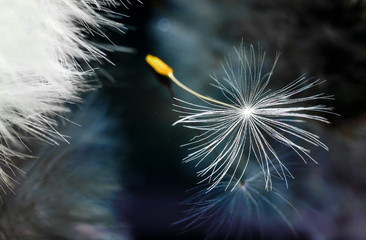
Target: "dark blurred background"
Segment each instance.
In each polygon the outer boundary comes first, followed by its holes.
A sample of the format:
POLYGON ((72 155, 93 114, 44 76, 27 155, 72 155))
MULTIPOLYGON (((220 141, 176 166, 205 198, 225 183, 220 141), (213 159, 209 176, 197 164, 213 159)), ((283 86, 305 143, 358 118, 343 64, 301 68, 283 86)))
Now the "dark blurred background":
MULTIPOLYGON (((105 64, 99 75, 103 83, 98 95, 109 103, 110 114, 118 116, 126 143, 127 158, 122 164, 121 181, 125 188, 123 200, 117 204, 121 217, 126 220, 135 239, 203 239, 207 234, 205 225, 180 235, 183 225, 171 225, 185 215, 181 212, 187 207, 180 203, 192 194, 184 192, 197 185, 195 164, 182 164, 181 160, 187 155, 188 150, 179 146, 194 136, 194 132, 179 126, 171 127, 172 123, 178 119, 178 114, 172 111, 172 99, 168 89, 157 81, 145 62, 145 56, 149 53, 160 57, 174 68, 176 77, 196 91, 213 96, 209 73, 223 74, 220 63, 228 53, 233 53, 233 46, 239 46, 241 41, 247 44, 260 42, 267 52, 267 61, 273 62, 277 50, 282 52, 272 80, 273 88, 280 88, 305 73, 309 76, 326 80, 322 85, 308 91, 309 95, 321 92, 335 96, 335 101, 324 102, 341 116, 327 115, 332 125, 312 123, 306 128, 318 134, 331 151, 311 148, 312 154, 319 164, 310 163, 306 165, 299 159, 295 159, 299 164, 298 178, 291 182, 288 189, 281 193, 298 209, 294 214, 285 212, 298 234, 298 239, 366 239, 366 153, 366 117, 365 113, 366 93, 366 2, 359 0, 330 0, 326 1, 304 0, 289 1, 281 0, 242 0, 144 0, 143 4, 133 3, 128 10, 119 6, 117 11, 129 16, 120 20, 129 28, 124 35, 107 29, 107 33, 115 44, 133 49, 132 53, 108 52, 108 57, 116 65, 105 64)), ((240 226, 251 230, 251 234, 237 239, 291 239, 295 238, 282 219, 278 218, 260 226, 240 226)), ((173 86, 175 96, 188 101, 198 100, 173 86)))

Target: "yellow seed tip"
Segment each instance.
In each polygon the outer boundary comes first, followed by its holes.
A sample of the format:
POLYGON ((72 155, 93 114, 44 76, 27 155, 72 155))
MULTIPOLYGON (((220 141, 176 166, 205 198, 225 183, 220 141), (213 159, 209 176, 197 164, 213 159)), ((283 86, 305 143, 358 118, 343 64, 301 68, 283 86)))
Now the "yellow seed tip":
POLYGON ((173 69, 170 67, 160 59, 158 57, 148 54, 145 59, 146 61, 158 74, 169 77, 169 76, 173 74, 173 69))

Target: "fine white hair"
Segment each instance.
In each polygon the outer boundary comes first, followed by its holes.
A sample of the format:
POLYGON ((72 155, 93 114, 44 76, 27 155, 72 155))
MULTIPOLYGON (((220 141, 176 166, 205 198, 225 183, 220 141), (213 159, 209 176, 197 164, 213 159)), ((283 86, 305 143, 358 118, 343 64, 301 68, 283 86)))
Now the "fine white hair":
POLYGON ((252 44, 247 50, 242 43, 233 59, 227 59, 223 68, 226 75, 221 79, 212 76, 216 87, 226 99, 225 103, 210 98, 202 99, 203 104, 192 103, 177 99, 176 109, 181 115, 181 119, 173 124, 182 124, 188 128, 194 129, 201 133, 184 146, 189 146, 190 154, 182 161, 187 162, 198 160, 198 164, 210 156, 214 155, 214 160, 197 174, 213 184, 207 190, 211 190, 221 182, 228 173, 240 180, 244 174, 250 161, 256 160, 263 171, 267 189, 271 189, 271 178, 274 174, 286 181, 288 176, 293 177, 290 171, 283 163, 273 143, 279 143, 291 149, 305 162, 309 160, 316 161, 310 154, 310 150, 305 146, 311 145, 328 150, 327 146, 319 140, 319 136, 296 125, 311 120, 326 123, 331 123, 319 113, 332 113, 333 108, 320 104, 308 105, 313 102, 333 99, 333 96, 327 96, 321 93, 303 97, 299 94, 322 83, 322 81, 307 79, 304 75, 279 90, 270 90, 268 86, 278 59, 278 54, 269 72, 264 71, 265 53, 259 45, 257 52, 252 44), (233 66, 233 62, 238 62, 237 68, 233 66), (275 169, 273 174, 270 170, 275 169))
POLYGON ((81 62, 88 63, 93 60, 105 58, 105 54, 86 39, 87 34, 103 34, 100 28, 105 25, 120 29, 124 26, 103 16, 112 13, 107 7, 117 4, 114 0, 33 0, 29 1, 19 0, 0 0, 0 120, 0 181, 11 187, 11 175, 6 169, 13 168, 12 159, 16 157, 26 157, 31 151, 23 151, 26 147, 26 140, 37 138, 50 143, 57 144, 57 140, 66 139, 55 130, 57 123, 54 116, 59 116, 70 110, 65 103, 74 103, 80 100, 79 94, 92 88, 85 80, 86 75, 92 74, 92 68, 84 69, 78 64, 81 62))

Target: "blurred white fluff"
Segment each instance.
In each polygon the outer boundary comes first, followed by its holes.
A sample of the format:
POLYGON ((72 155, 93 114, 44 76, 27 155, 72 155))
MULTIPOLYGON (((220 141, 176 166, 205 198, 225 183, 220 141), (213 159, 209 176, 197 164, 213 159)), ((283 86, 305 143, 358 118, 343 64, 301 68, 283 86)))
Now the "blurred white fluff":
POLYGON ((33 0, 29 1, 19 0, 0 0, 0 118, 0 180, 11 188, 11 177, 6 172, 6 167, 12 168, 11 159, 15 157, 25 157, 21 150, 25 148, 25 139, 37 138, 53 144, 57 144, 56 140, 64 138, 54 128, 58 123, 52 118, 69 111, 65 103, 80 101, 78 94, 91 88, 83 79, 92 71, 82 69, 78 63, 79 59, 85 62, 106 57, 103 53, 84 38, 89 33, 103 34, 100 29, 101 24, 119 28, 124 26, 104 17, 99 13, 110 13, 106 6, 116 4, 115 0, 33 0))
MULTIPOLYGON (((174 224, 183 224, 183 232, 202 228, 205 229, 205 239, 247 239, 244 237, 252 235, 251 230, 259 231, 275 227, 280 227, 282 232, 285 236, 296 237, 296 231, 287 215, 291 214, 297 210, 282 194, 289 194, 279 185, 277 180, 271 192, 264 189, 266 184, 265 180, 262 176, 262 170, 254 164, 250 164, 245 175, 240 179, 233 181, 229 174, 211 191, 207 192, 207 186, 202 186, 196 189, 202 188, 184 202, 187 206, 183 218, 174 224), (233 190, 227 191, 228 186, 233 190), (285 229, 286 224, 289 229, 285 229), (235 183, 239 180, 239 184, 235 183)), ((282 239, 272 234, 270 239, 282 239)), ((271 168, 271 171, 275 172, 275 168, 271 168)))
POLYGON ((83 110, 78 112, 73 116, 72 121, 80 123, 83 127, 68 122, 63 130, 64 134, 72 135, 71 144, 62 142, 56 147, 45 144, 34 153, 38 156, 37 161, 25 161, 21 168, 28 173, 25 179, 19 173, 15 178, 21 184, 14 187, 15 194, 8 194, 2 197, 3 202, 0 213, 0 239, 62 239, 79 240, 83 239, 94 240, 123 240, 130 239, 128 226, 122 220, 118 207, 123 204, 124 191, 119 181, 120 175, 123 170, 119 165, 123 159, 120 154, 125 146, 122 136, 116 133, 120 133, 116 119, 112 116, 107 114, 108 104, 99 100, 101 96, 95 96, 84 100, 87 104, 83 104, 83 110))

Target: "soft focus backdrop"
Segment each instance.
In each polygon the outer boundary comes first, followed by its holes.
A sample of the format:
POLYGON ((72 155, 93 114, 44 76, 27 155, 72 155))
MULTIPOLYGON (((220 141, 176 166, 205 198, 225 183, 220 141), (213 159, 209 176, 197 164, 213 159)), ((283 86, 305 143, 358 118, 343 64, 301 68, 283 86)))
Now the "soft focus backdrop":
MULTIPOLYGON (((291 181, 288 189, 282 189, 282 195, 296 207, 297 211, 283 210, 297 231, 299 239, 364 239, 366 235, 366 160, 366 116, 365 112, 366 94, 366 2, 361 0, 331 0, 327 1, 299 0, 293 1, 277 0, 247 1, 231 0, 145 0, 142 4, 133 4, 128 11, 122 7, 117 10, 128 15, 122 21, 128 24, 128 31, 123 35, 107 32, 115 44, 133 48, 133 53, 108 53, 109 58, 116 66, 106 64, 99 74, 104 87, 99 90, 99 96, 108 102, 111 115, 117 116, 127 147, 120 178, 125 188, 123 199, 116 203, 120 215, 131 229, 131 235, 137 239, 202 239, 207 235, 205 225, 180 235, 183 225, 171 225, 185 216, 182 212, 186 207, 180 203, 193 194, 185 191, 196 186, 197 181, 194 164, 182 164, 181 160, 187 155, 187 149, 179 147, 196 134, 180 126, 174 127, 170 126, 179 116, 171 110, 173 101, 167 88, 158 82, 144 61, 145 55, 149 53, 160 57, 174 68, 176 76, 188 86, 206 95, 213 95, 209 73, 223 74, 220 63, 227 54, 233 54, 233 46, 238 46, 241 41, 248 44, 260 42, 268 54, 267 61, 272 62, 277 50, 282 52, 271 83, 273 88, 279 88, 305 73, 310 77, 325 79, 325 83, 311 90, 308 94, 321 92, 335 96, 336 100, 324 103, 333 107, 340 116, 328 115, 332 125, 308 123, 307 128, 319 135, 330 151, 312 148, 312 154, 319 164, 305 164, 296 158, 295 180, 291 181)), ((279 219, 241 227, 248 228, 248 239, 294 239, 293 235, 284 222, 279 219)), ((174 94, 183 100, 198 101, 194 97, 173 86, 174 94)), ((267 213, 263 208, 264 221, 267 213)), ((290 153, 287 161, 292 161, 290 153)))

